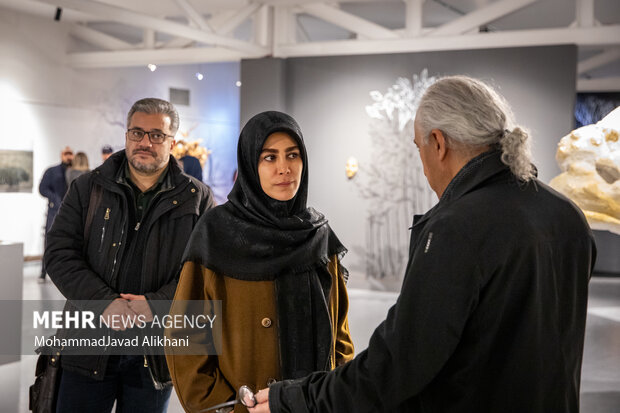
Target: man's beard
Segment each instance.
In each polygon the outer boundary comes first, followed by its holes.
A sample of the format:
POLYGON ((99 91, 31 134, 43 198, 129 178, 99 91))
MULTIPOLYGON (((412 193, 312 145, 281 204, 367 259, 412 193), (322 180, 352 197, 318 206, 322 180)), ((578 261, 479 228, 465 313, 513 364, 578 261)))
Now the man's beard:
POLYGON ((150 174, 155 172, 161 169, 166 165, 162 162, 158 159, 154 158, 155 162, 149 163, 143 163, 136 161, 133 157, 128 160, 133 168, 138 171, 145 174, 150 174))

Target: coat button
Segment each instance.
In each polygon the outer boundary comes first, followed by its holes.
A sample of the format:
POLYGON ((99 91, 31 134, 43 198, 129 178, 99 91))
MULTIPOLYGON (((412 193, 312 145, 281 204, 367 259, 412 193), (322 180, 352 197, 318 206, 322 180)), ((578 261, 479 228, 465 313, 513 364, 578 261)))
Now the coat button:
POLYGON ((266 328, 268 328, 270 327, 272 323, 271 319, 267 318, 263 318, 261 322, 262 326, 266 328))
POLYGON ((172 204, 173 203, 175 205, 179 204, 178 203, 178 201, 177 200, 173 200, 172 204))
POLYGON ((269 378, 267 381, 267 385, 268 387, 276 383, 276 380, 272 378, 269 378))
POLYGON ((98 374, 98 371, 95 370, 94 372, 93 370, 93 374, 96 375, 98 374))
POLYGON ((192 193, 195 193, 196 191, 195 187, 194 189, 193 187, 191 190, 192 193))
POLYGON ((113 243, 112 246, 115 247, 116 247, 116 243, 113 243))

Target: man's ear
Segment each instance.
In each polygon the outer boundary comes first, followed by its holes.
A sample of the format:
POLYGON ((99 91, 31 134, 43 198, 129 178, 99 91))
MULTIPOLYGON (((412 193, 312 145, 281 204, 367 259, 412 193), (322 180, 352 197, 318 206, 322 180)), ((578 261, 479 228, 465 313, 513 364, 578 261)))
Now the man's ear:
POLYGON ((170 150, 172 150, 176 144, 176 140, 174 138, 171 142, 170 146, 170 150))
POLYGON ((448 150, 447 144, 447 140, 445 136, 441 130, 437 129, 433 129, 430 134, 432 139, 431 140, 432 144, 436 146, 433 147, 436 149, 439 160, 444 160, 447 154, 448 150))

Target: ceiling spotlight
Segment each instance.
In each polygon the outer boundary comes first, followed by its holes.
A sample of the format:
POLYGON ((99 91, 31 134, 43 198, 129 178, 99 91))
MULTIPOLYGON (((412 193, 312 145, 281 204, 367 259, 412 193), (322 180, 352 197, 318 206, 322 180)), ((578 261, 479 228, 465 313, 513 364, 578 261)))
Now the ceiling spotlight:
POLYGON ((241 81, 237 81, 236 84, 237 87, 241 87, 242 86, 242 82, 241 81))
POLYGON ((150 71, 153 72, 157 69, 157 66, 154 64, 148 64, 147 66, 150 71))
POLYGON ((195 75, 198 80, 203 80, 204 77, 202 73, 198 72, 195 75))

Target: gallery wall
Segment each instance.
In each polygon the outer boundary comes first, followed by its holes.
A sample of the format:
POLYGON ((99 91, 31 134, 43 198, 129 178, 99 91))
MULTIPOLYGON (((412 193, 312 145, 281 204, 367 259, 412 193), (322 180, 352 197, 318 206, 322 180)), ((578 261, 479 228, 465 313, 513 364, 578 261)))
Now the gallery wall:
POLYGON ((36 256, 42 254, 42 232, 46 210, 46 200, 38 194, 38 185, 45 168, 60 162, 60 150, 66 145, 87 154, 92 168, 101 164, 100 150, 102 145, 109 144, 118 150, 124 147, 125 116, 132 103, 139 98, 150 97, 169 98, 169 88, 189 89, 190 93, 190 106, 177 105, 181 120, 179 132, 189 132, 189 140, 202 139, 201 145, 214 152, 205 169, 205 181, 212 185, 219 200, 224 200, 231 186, 233 173, 236 166, 236 144, 239 122, 239 63, 231 63, 176 66, 161 66, 153 73, 145 67, 114 69, 73 69, 65 64, 64 58, 70 38, 65 27, 52 21, 3 10, 0 14, 0 122, 0 150, 20 150, 33 151, 33 191, 26 193, 0 193, 0 240, 24 242, 24 255, 36 256), (195 75, 197 71, 205 76, 200 82, 195 75))
MULTIPOLYGON (((511 103, 518 123, 528 128, 532 133, 534 159, 542 181, 547 182, 560 172, 555 160, 556 147, 561 137, 573 129, 573 110, 576 93, 575 86, 576 48, 572 46, 544 47, 362 56, 267 59, 241 61, 241 121, 244 122, 257 112, 270 109, 284 110, 294 116, 300 124, 308 147, 310 179, 309 204, 326 214, 332 227, 350 251, 344 262, 351 272, 352 286, 367 286, 366 273, 368 257, 369 231, 368 220, 372 203, 362 193, 360 186, 369 170, 391 167, 373 146, 370 134, 371 120, 364 109, 373 102, 369 94, 372 90, 384 93, 401 77, 410 78, 428 68, 428 76, 464 74, 480 78, 494 85, 511 103), (354 179, 348 180, 345 175, 345 163, 350 156, 358 158, 360 171, 354 179)), ((387 274, 385 281, 372 287, 397 290, 402 274, 387 274)), ((400 239, 407 239, 409 224, 399 224, 400 239)))

